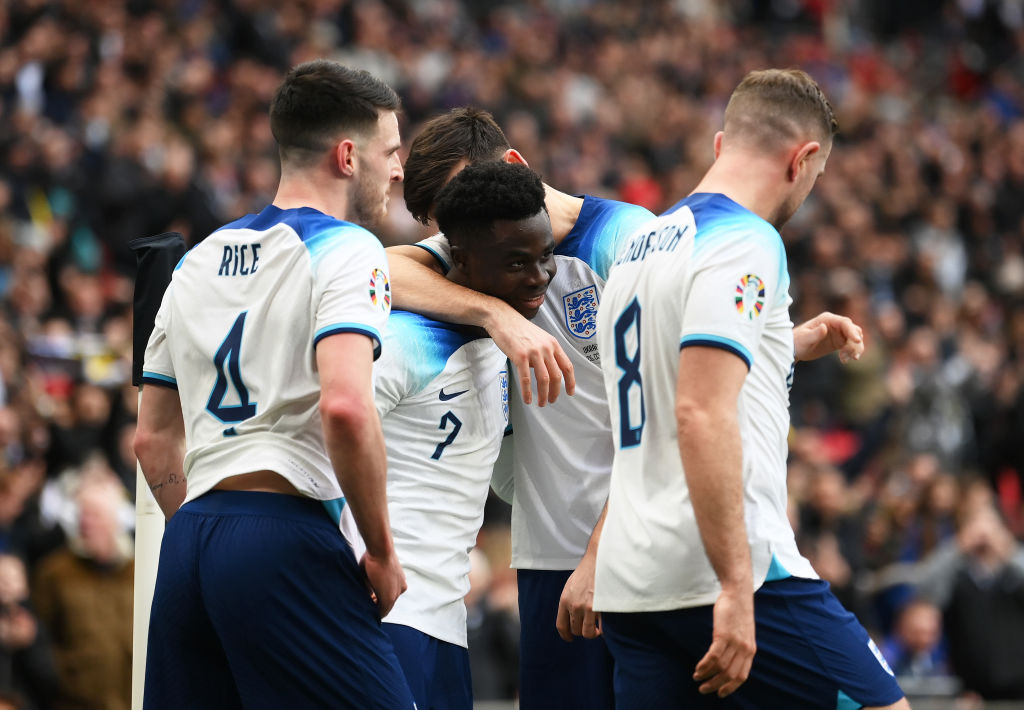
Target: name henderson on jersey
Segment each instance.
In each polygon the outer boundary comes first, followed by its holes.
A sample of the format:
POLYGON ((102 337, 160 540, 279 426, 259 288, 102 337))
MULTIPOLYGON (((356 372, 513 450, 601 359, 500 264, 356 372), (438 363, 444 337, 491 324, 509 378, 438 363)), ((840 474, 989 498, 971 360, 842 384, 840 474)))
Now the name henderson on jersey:
POLYGON ((628 262, 632 262, 645 259, 653 251, 674 251, 689 228, 689 225, 667 224, 660 229, 639 234, 632 238, 615 263, 617 265, 628 262))

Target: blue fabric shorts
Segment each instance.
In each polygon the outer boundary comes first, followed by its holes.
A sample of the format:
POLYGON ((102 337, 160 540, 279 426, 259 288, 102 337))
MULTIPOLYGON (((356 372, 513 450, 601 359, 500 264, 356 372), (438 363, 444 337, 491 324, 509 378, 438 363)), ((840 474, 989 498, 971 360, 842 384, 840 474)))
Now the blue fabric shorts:
POLYGON ((603 631, 616 662, 615 691, 619 709, 717 708, 758 709, 794 708, 829 710, 852 710, 865 706, 885 706, 896 702, 904 696, 873 642, 856 618, 843 608, 824 581, 791 577, 766 583, 755 593, 756 651, 749 678, 740 688, 725 699, 700 694, 691 674, 710 646, 712 631, 712 606, 648 613, 603 613, 603 631))
POLYGON ((468 651, 464 647, 440 640, 411 627, 399 624, 384 623, 384 629, 391 640, 419 710, 472 710, 473 705, 471 676, 468 651))
POLYGON ((520 666, 520 710, 610 710, 615 707, 613 684, 613 659, 603 638, 589 639, 578 637, 567 643, 557 634, 556 625, 559 598, 572 571, 527 570, 520 568, 517 572, 521 623, 520 666))
POLYGON ((415 705, 391 644, 383 629, 352 551, 317 500, 272 493, 213 491, 183 506, 168 523, 163 538, 149 631, 144 706, 147 710, 262 708, 270 709, 331 708, 411 710, 415 705))

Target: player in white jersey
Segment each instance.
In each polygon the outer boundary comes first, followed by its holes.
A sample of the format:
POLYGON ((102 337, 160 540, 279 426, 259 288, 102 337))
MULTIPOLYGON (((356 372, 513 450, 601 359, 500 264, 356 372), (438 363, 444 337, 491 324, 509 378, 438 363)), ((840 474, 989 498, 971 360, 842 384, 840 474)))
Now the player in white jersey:
MULTIPOLYGON (((546 205, 551 218, 558 272, 534 321, 554 341, 579 385, 576 396, 549 402, 543 409, 521 405, 532 398, 528 361, 517 360, 502 327, 505 318, 473 320, 472 313, 507 313, 518 321, 527 322, 504 302, 459 286, 432 273, 436 280, 421 292, 414 291, 415 272, 402 269, 404 253, 447 272, 452 260, 446 238, 440 235, 413 246, 388 252, 402 275, 397 293, 407 308, 450 320, 484 326, 513 359, 511 410, 513 460, 512 479, 495 486, 512 492, 512 565, 518 569, 519 601, 521 624, 520 703, 523 708, 585 708, 592 710, 611 707, 611 658, 601 638, 580 639, 570 645, 561 639, 555 625, 560 600, 570 578, 585 553, 605 502, 612 449, 595 337, 597 308, 607 271, 622 240, 637 225, 654 217, 645 209, 617 201, 568 195, 546 186, 546 205)), ((442 186, 465 164, 494 159, 525 164, 521 155, 509 147, 504 135, 488 113, 472 109, 457 109, 430 121, 412 144, 407 164, 406 202, 412 214, 426 223, 442 186)), ((537 394, 541 404, 550 394, 542 384, 537 394)), ((571 640, 567 613, 562 633, 571 640)), ((576 621, 578 634, 583 620, 582 614, 576 621)))
POLYGON ((385 448, 372 397, 371 371, 390 308, 387 259, 378 240, 360 225, 373 225, 386 213, 388 188, 401 177, 396 93, 369 74, 319 60, 293 68, 274 96, 270 124, 281 149, 282 177, 273 205, 215 231, 182 259, 163 298, 147 350, 135 448, 144 473, 168 521, 163 540, 149 633, 145 695, 146 708, 221 707, 284 707, 413 708, 413 700, 390 643, 378 622, 406 586, 389 530, 385 488, 385 448), (319 501, 344 496, 368 549, 360 565, 319 501))
MULTIPOLYGON (((612 664, 590 605, 594 559, 602 509, 606 501, 613 449, 594 318, 608 271, 625 237, 635 226, 654 218, 647 210, 619 202, 567 195, 546 186, 559 270, 549 290, 548 300, 531 324, 501 301, 445 281, 424 265, 446 270, 450 262, 446 241, 440 234, 413 246, 388 250, 399 284, 395 295, 402 307, 485 328, 514 363, 513 387, 520 391, 510 399, 514 446, 513 479, 494 483, 513 504, 513 564, 518 570, 522 631, 521 644, 520 701, 523 708, 602 708, 612 704, 612 664), (545 341, 534 337, 538 325, 557 351, 565 351, 566 390, 572 392, 573 374, 579 385, 573 397, 559 399, 542 408, 521 406, 531 401, 530 368, 536 372, 539 404, 551 396, 545 379, 561 360, 552 355, 533 358, 522 352, 545 341), (585 636, 568 644, 573 634, 585 636)), ((525 164, 488 113, 473 109, 456 109, 430 121, 413 142, 406 165, 405 198, 411 213, 427 223, 439 190, 464 165, 495 158, 525 164)), ((797 330, 798 351, 816 348, 820 342, 857 330, 849 320, 825 314, 797 330)))
POLYGON ((786 255, 778 230, 803 202, 824 169, 836 127, 831 107, 811 77, 797 70, 768 70, 749 74, 734 92, 715 140, 716 161, 693 194, 636 233, 618 257, 599 311, 598 337, 616 447, 607 515, 597 554, 594 608, 602 614, 604 632, 616 661, 616 698, 621 708, 701 707, 786 708, 906 707, 906 701, 861 625, 841 607, 798 550, 786 514, 788 395, 793 375, 794 349, 786 255))
MULTIPOLYGON (((438 710, 470 710, 472 703, 464 597, 469 590, 470 555, 482 521, 491 475, 509 420, 509 383, 507 359, 483 330, 431 320, 413 313, 397 311, 392 314, 382 356, 375 366, 376 405, 382 421, 388 456, 388 498, 395 545, 410 587, 384 620, 419 708, 438 710)), ((554 245, 540 178, 527 167, 496 161, 469 167, 449 183, 438 197, 436 218, 451 240, 453 255, 452 281, 502 299, 528 319, 536 316, 555 271, 554 245)))

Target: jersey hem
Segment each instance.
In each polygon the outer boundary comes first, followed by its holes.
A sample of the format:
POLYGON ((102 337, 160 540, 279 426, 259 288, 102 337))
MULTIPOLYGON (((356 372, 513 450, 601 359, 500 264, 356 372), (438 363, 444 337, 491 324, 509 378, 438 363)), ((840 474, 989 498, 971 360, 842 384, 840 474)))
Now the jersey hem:
POLYGON ((517 569, 547 571, 571 571, 576 569, 582 559, 583 555, 581 553, 580 556, 575 558, 561 558, 552 560, 548 559, 543 560, 518 558, 513 556, 510 564, 510 568, 517 569))
POLYGON ((717 591, 690 597, 675 597, 658 599, 644 598, 642 604, 638 604, 635 598, 631 599, 602 596, 595 594, 593 608, 594 612, 629 613, 662 612, 713 605, 721 592, 717 591))
POLYGON ((385 623, 406 626, 438 640, 468 649, 468 634, 459 635, 458 633, 451 634, 445 633, 441 630, 428 624, 419 623, 418 620, 404 616, 400 614, 395 618, 392 618, 393 614, 389 614, 389 616, 382 620, 385 623))

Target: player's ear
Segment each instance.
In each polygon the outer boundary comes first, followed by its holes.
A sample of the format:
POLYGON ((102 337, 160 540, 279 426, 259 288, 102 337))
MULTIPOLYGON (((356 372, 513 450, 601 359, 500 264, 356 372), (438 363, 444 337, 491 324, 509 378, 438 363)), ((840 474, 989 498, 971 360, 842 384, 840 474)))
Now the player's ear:
POLYGON ((350 139, 345 139, 336 144, 332 152, 334 162, 339 172, 346 177, 350 177, 354 175, 356 168, 356 147, 354 142, 350 139))
POLYGON ((454 244, 450 244, 450 252, 452 263, 459 271, 465 273, 465 269, 467 257, 467 253, 465 249, 454 244))
POLYGON ((529 167, 525 158, 516 150, 512 148, 508 148, 502 156, 503 161, 510 164, 520 164, 529 167))
POLYGON ((721 152, 722 140, 724 135, 724 131, 719 131, 715 135, 713 144, 714 150, 714 154, 716 161, 719 157, 721 152))
POLYGON ((790 181, 795 181, 802 171, 816 169, 816 166, 812 165, 812 159, 819 151, 821 147, 819 141, 809 141, 796 147, 791 154, 788 169, 788 177, 790 181))

